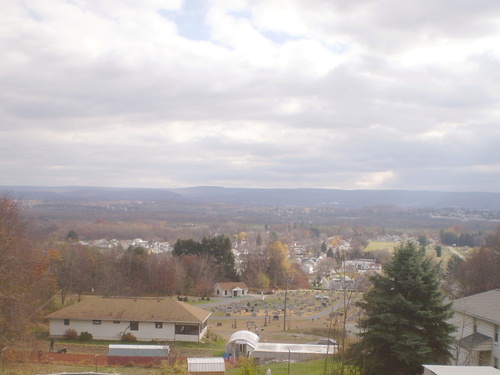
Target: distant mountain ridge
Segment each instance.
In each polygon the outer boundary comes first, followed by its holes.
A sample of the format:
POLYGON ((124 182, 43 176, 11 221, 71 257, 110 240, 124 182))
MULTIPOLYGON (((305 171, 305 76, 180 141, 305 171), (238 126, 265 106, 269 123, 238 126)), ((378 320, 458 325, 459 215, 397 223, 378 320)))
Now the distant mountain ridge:
POLYGON ((6 195, 16 199, 56 201, 113 201, 124 200, 135 201, 139 200, 150 201, 183 201, 250 206, 277 207, 325 207, 354 208, 374 206, 393 206, 413 208, 455 208, 489 210, 495 211, 500 210, 500 193, 453 192, 418 191, 396 190, 348 190, 326 189, 271 189, 214 187, 204 186, 172 189, 140 188, 73 187, 4 186, 0 186, 0 195, 6 195))
POLYGON ((167 189, 135 188, 118 188, 96 187, 49 187, 27 186, 0 186, 0 194, 9 196, 16 199, 29 200, 64 201, 115 201, 124 200, 128 201, 147 200, 165 200, 182 199, 181 196, 167 189))

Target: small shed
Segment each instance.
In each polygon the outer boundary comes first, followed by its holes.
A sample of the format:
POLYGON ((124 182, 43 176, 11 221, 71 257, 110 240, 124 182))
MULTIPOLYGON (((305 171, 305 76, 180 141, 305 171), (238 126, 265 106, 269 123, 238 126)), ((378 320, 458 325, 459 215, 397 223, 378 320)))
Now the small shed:
POLYGON ((225 374, 225 363, 223 357, 212 357, 208 358, 187 358, 188 370, 188 374, 199 375, 221 375, 225 374))
POLYGON ((137 356, 160 357, 164 357, 168 356, 169 352, 169 345, 138 345, 116 344, 110 344, 108 350, 108 356, 137 356))
POLYGON ((146 365, 154 363, 159 363, 169 355, 169 346, 165 345, 138 345, 116 344, 110 344, 108 350, 108 364, 113 365, 125 365, 129 363, 142 364, 146 365))

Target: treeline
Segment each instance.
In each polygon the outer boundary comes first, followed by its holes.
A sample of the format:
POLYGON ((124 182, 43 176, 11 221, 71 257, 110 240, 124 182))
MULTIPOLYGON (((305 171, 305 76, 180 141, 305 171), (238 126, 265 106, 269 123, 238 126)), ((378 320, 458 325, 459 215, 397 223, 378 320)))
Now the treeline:
POLYGON ((47 254, 33 249, 33 245, 26 235, 26 223, 21 220, 17 204, 9 199, 0 199, 0 334, 2 340, 15 337, 19 340, 26 339, 26 329, 31 321, 37 318, 40 313, 40 307, 53 296, 54 291, 57 287, 57 282, 49 270, 50 264, 47 254))
POLYGON ((441 243, 450 246, 468 247, 485 246, 485 236, 483 232, 479 232, 473 233, 465 232, 461 233, 457 227, 453 227, 446 230, 445 229, 441 229, 439 237, 441 243))
POLYGON ((500 230, 498 230, 492 241, 487 246, 474 249, 469 252, 465 258, 463 258, 457 255, 453 255, 447 264, 445 272, 445 283, 442 285, 446 293, 452 298, 458 298, 475 294, 491 290, 500 287, 500 230))

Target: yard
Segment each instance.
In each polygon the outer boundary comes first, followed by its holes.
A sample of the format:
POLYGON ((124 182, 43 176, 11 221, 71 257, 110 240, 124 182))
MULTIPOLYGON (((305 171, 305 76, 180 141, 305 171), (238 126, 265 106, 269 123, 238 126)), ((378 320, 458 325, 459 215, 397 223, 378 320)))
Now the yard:
MULTIPOLYGON (((337 292, 322 291, 321 294, 329 299, 316 299, 317 291, 304 290, 300 291, 288 291, 287 296, 287 324, 285 330, 283 326, 285 292, 263 297, 259 296, 213 300, 202 303, 192 300, 197 305, 212 312, 209 322, 210 332, 205 343, 167 343, 171 349, 171 357, 210 357, 223 355, 227 339, 236 331, 248 329, 259 334, 261 342, 313 343, 322 337, 333 337, 333 332, 340 324, 342 305, 341 293, 337 292), (330 321, 330 313, 336 316, 330 321)), ((89 358, 72 364, 55 361, 37 361, 35 353, 42 351, 48 354, 49 343, 48 338, 31 343, 24 348, 17 348, 30 351, 35 359, 29 360, 12 360, 7 357, 4 363, 5 372, 23 374, 87 371, 100 372, 111 372, 125 374, 154 374, 158 369, 154 367, 127 366, 123 367, 108 366, 103 360, 107 352, 110 342, 93 341, 88 343, 72 342, 60 340, 56 341, 56 350, 66 347, 69 355, 63 358, 69 359, 71 354, 87 354, 89 358)), ((291 373, 305 373, 297 369, 308 364, 291 364, 291 373)), ((286 373, 278 369, 281 363, 272 374, 286 373)), ((323 373, 306 370, 310 374, 323 373)), ((323 367, 311 364, 312 367, 323 367)), ((353 309, 354 317, 357 312, 353 309)))

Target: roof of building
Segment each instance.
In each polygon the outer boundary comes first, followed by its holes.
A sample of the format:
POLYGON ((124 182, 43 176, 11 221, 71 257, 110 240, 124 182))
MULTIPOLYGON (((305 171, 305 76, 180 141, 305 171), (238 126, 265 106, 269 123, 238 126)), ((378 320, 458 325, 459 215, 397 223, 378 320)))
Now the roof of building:
POLYGON ((258 335, 250 331, 246 330, 242 330, 240 331, 234 332, 230 337, 228 341, 228 345, 232 342, 240 343, 238 342, 239 340, 242 344, 244 342, 250 344, 254 348, 259 341, 260 340, 258 335))
POLYGON ((46 316, 47 319, 66 319, 89 320, 110 320, 133 321, 168 322, 189 323, 200 323, 205 321, 209 317, 211 313, 203 309, 169 298, 163 299, 141 298, 108 298, 96 296, 84 296, 80 302, 57 311, 46 316))
POLYGON ((314 354, 334 354, 337 350, 337 346, 331 345, 305 344, 276 343, 257 343, 255 348, 255 352, 280 353, 291 353, 314 354))
POLYGON ((500 324, 500 289, 496 289, 455 300, 452 305, 453 310, 477 317, 496 324, 500 324))
POLYGON ((207 358, 187 358, 188 370, 190 372, 225 372, 225 363, 223 357, 211 357, 207 358))
POLYGON ((218 282, 220 283, 217 283, 213 286, 218 285, 221 289, 232 290, 238 288, 244 289, 248 289, 248 288, 244 282, 218 282))
POLYGON ((461 346, 465 348, 470 349, 474 348, 484 343, 491 342, 492 342, 492 338, 477 332, 465 337, 459 341, 460 346, 461 346))
POLYGON ((163 345, 141 345, 119 344, 110 344, 108 350, 108 355, 113 356, 136 356, 159 357, 163 357, 168 356, 169 352, 169 346, 163 345))
POLYGON ((435 375, 500 375, 500 370, 494 368, 489 366, 458 366, 436 365, 423 365, 424 368, 430 371, 435 375))

